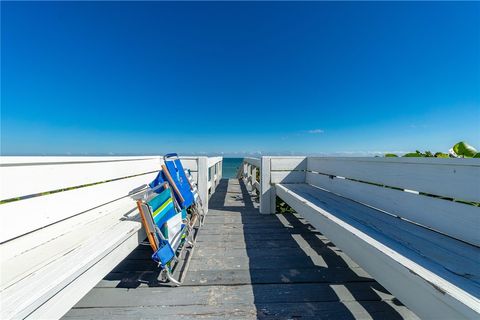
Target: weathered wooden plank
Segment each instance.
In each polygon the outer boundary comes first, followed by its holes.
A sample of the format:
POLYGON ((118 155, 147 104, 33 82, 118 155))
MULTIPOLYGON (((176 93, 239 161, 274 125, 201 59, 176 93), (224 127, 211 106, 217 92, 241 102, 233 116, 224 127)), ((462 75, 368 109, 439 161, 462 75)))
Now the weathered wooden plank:
POLYGON ((208 166, 209 168, 212 167, 219 162, 221 162, 223 158, 221 157, 208 157, 208 166))
POLYGON ((272 171, 271 174, 271 181, 269 181, 273 184, 280 183, 303 183, 305 182, 306 172, 302 171, 272 171))
MULTIPOLYGON (((374 281, 362 268, 310 268, 304 267, 291 269, 278 267, 274 269, 259 269, 252 272, 249 270, 206 270, 198 271, 190 270, 187 274, 183 286, 235 285, 254 284, 309 283, 335 283, 358 282, 370 282, 374 281)), ((165 285, 157 280, 158 274, 158 270, 153 270, 149 271, 134 271, 112 272, 103 280, 98 283, 96 287, 118 288, 156 287, 165 285)))
MULTIPOLYGON (((274 266, 281 266, 281 268, 328 267, 345 267, 358 268, 357 264, 341 251, 329 251, 326 249, 322 251, 312 248, 315 252, 311 254, 297 247, 296 250, 289 250, 290 255, 287 254, 277 255, 267 253, 263 256, 259 254, 249 256, 248 253, 233 255, 229 254, 210 256, 203 256, 196 255, 192 258, 189 270, 247 270, 270 269, 274 266), (315 258, 318 256, 322 257, 320 262, 315 258)), ((157 265, 149 259, 149 255, 139 252, 130 257, 113 269, 117 272, 121 272, 131 270, 157 270, 157 265)), ((227 252, 235 250, 228 248, 227 252)))
POLYGON ((80 275, 42 305, 29 315, 28 319, 58 319, 68 312, 72 305, 76 303, 86 294, 87 294, 96 283, 111 270, 111 266, 117 264, 131 252, 138 245, 139 241, 145 237, 144 231, 140 229, 138 233, 134 233, 123 242, 118 245, 102 259, 80 275))
MULTIPOLYGON (((11 177, 20 181, 27 179, 30 182, 19 185, 20 191, 17 196, 32 194, 40 192, 53 190, 102 181, 109 180, 146 172, 159 170, 163 160, 158 156, 152 156, 140 157, 135 157, 1 157, 0 171, 6 182, 7 178, 11 177), (28 190, 38 184, 42 186, 34 190, 28 190), (31 180, 37 176, 39 181, 31 180), (85 168, 85 170, 80 171, 78 170, 85 168), (58 178, 59 174, 63 179, 58 178), (62 182, 59 184, 54 184, 57 182, 62 182)), ((195 179, 198 168, 197 161, 198 157, 180 157, 185 168, 190 169, 195 179)), ((3 191, 10 193, 15 192, 15 186, 9 185, 5 188, 2 183, 2 188, 1 199, 5 199, 13 196, 4 195, 3 191)))
MULTIPOLYGON (((277 218, 271 219, 263 219, 259 216, 257 211, 257 215, 251 215, 248 217, 239 215, 239 216, 212 215, 211 218, 209 215, 209 224, 206 224, 201 230, 211 230, 219 228, 230 229, 242 229, 255 228, 259 229, 276 227, 278 228, 282 226, 281 222, 277 218)), ((213 213, 213 209, 211 212, 213 213)))
MULTIPOLYGON (((291 258, 287 257, 278 257, 270 256, 268 260, 263 259, 253 262, 249 259, 244 257, 240 258, 220 258, 216 259, 212 258, 205 260, 192 259, 189 267, 189 271, 217 270, 246 270, 271 269, 274 264, 282 265, 282 267, 292 269, 306 267, 314 267, 315 265, 309 257, 304 255, 299 255, 291 258)), ((153 270, 157 267, 153 261, 149 260, 126 260, 112 270, 115 272, 121 272, 129 270, 144 270, 142 271, 153 270)), ((355 265, 351 267, 359 267, 355 265)))
MULTIPOLYGON (((224 225, 228 227, 230 224, 235 225, 241 224, 246 227, 254 226, 273 225, 281 225, 277 217, 279 215, 259 215, 257 209, 251 209, 256 214, 248 214, 244 213, 248 210, 243 210, 237 214, 232 213, 228 207, 225 207, 225 211, 221 211, 214 209, 210 209, 209 219, 209 223, 205 225, 203 230, 208 228, 212 228, 219 227, 215 224, 220 224, 224 225)), ((291 214, 279 214, 282 216, 288 218, 292 215, 293 222, 297 225, 303 224, 295 217, 291 214)))
MULTIPOLYGON (((315 200, 320 195, 315 189, 315 198, 307 194, 308 200, 304 196, 306 186, 294 185, 287 186, 277 185, 278 195, 300 213, 338 246, 360 264, 377 280, 390 290, 422 317, 449 318, 475 318, 480 311, 478 288, 472 287, 472 282, 452 274, 444 275, 449 272, 417 253, 403 247, 396 242, 379 237, 375 231, 354 219, 342 216, 342 213, 351 212, 352 208, 345 208, 345 200, 340 198, 336 201, 332 201, 325 197, 315 200), (456 286, 460 285, 464 288, 468 287, 471 294, 456 286), (455 286, 449 281, 453 278, 457 279, 455 286), (447 280, 437 275, 446 276, 447 280)), ((361 204, 356 204, 358 210, 352 211, 368 210, 360 208, 361 204)))
MULTIPOLYGON (((315 248, 311 248, 311 252, 305 248, 287 248, 287 250, 282 251, 277 248, 269 248, 273 251, 280 252, 279 254, 269 253, 262 254, 257 248, 252 252, 246 252, 245 249, 235 248, 220 248, 219 252, 215 254, 204 253, 206 254, 197 253, 192 257, 192 261, 198 260, 195 264, 205 263, 204 267, 210 270, 215 268, 215 263, 223 270, 225 265, 233 265, 232 270, 240 268, 246 269, 251 268, 268 268, 271 263, 277 261, 287 263, 281 266, 282 268, 292 265, 288 260, 296 260, 295 265, 308 267, 313 265, 321 267, 328 267, 329 265, 335 267, 359 267, 353 262, 341 251, 333 251, 325 248, 319 249, 315 248), (318 255, 324 260, 322 265, 317 264, 315 259, 318 255)), ((116 268, 127 269, 132 269, 144 267, 144 263, 146 267, 150 267, 149 261, 151 260, 151 251, 134 251, 125 261, 125 265, 120 265, 116 268)), ((212 248, 211 252, 215 251, 216 248, 212 248)))
MULTIPOLYGON (((361 223, 368 228, 374 229, 375 233, 385 237, 395 245, 400 245, 405 250, 404 255, 409 256, 409 252, 413 252, 422 256, 432 262, 436 263, 440 267, 429 270, 434 271, 438 268, 444 276, 449 278, 444 269, 449 270, 454 277, 450 280, 460 285, 456 280, 462 282, 466 278, 472 281, 476 282, 480 285, 480 269, 478 267, 478 257, 480 257, 480 248, 462 242, 403 220, 401 220, 386 214, 344 198, 341 198, 331 193, 319 190, 313 187, 304 185, 299 187, 295 186, 291 190, 302 190, 302 194, 305 199, 314 202, 319 202, 323 205, 330 205, 335 204, 335 208, 330 210, 346 219, 350 219, 361 223), (463 278, 456 279, 459 275, 463 278)), ((480 286, 478 291, 480 294, 480 286)))
POLYGON ((307 168, 307 164, 306 157, 299 156, 301 157, 271 157, 271 170, 274 171, 305 171, 307 168))
MULTIPOLYGON (((291 234, 283 233, 276 233, 270 234, 267 238, 265 235, 252 233, 253 234, 233 235, 227 235, 229 234, 224 235, 214 234, 213 235, 205 234, 201 235, 198 240, 200 242, 246 242, 260 240, 286 240, 293 239, 291 234)), ((315 234, 309 233, 308 232, 301 235, 306 239, 311 239, 315 237, 315 234)))
POLYGON ((470 201, 480 202, 480 159, 447 159, 425 158, 322 158, 308 157, 308 170, 325 174, 344 177, 370 182, 447 197, 470 201))
POLYGON ((346 285, 317 283, 313 284, 273 284, 226 286, 192 286, 179 287, 171 291, 168 287, 160 288, 139 288, 132 290, 117 288, 95 288, 75 306, 81 308, 101 307, 156 306, 180 306, 196 304, 201 305, 227 305, 243 303, 287 303, 296 301, 303 302, 346 301, 379 301, 394 298, 388 293, 377 282, 354 282, 346 285), (335 290, 346 286, 348 290, 335 290))
POLYGON ((410 311, 396 301, 387 300, 383 301, 363 301, 359 303, 354 301, 336 302, 313 302, 275 303, 267 304, 263 303, 231 305, 213 305, 201 306, 197 305, 187 306, 164 306, 160 308, 156 306, 150 307, 86 308, 73 309, 66 315, 64 319, 104 319, 108 318, 125 319, 141 318, 146 319, 158 319, 159 316, 180 319, 202 318, 207 319, 294 319, 298 318, 311 320, 324 319, 330 319, 334 320, 345 319, 419 319, 410 311))
POLYGON ((261 164, 261 160, 260 158, 256 158, 246 157, 242 160, 245 162, 249 164, 258 168, 260 168, 261 164))
POLYGON ((284 268, 320 267, 350 267, 355 268, 359 266, 341 252, 335 255, 333 253, 321 255, 323 261, 320 262, 312 258, 304 253, 298 252, 294 255, 290 256, 277 256, 269 255, 262 258, 255 259, 250 257, 210 257, 207 259, 192 259, 190 270, 237 270, 244 269, 246 270, 269 269, 276 265, 280 265, 284 268))
POLYGON ((332 192, 374 207, 433 229, 458 239, 480 246, 480 208, 470 205, 402 191, 344 179, 333 178, 323 175, 309 172, 307 175, 307 183, 323 188, 332 192))
MULTIPOLYGON (((283 227, 282 225, 277 225, 269 227, 259 227, 261 226, 242 228, 243 227, 235 228, 211 228, 207 230, 202 230, 202 236, 213 235, 229 235, 254 234, 256 233, 264 235, 267 239, 271 234, 275 234, 279 232, 279 229, 283 227)), ((302 230, 303 233, 310 231, 315 232, 313 228, 310 230, 302 230)))
POLYGON ((120 221, 115 225, 107 227, 104 232, 92 237, 89 242, 84 243, 82 246, 60 258, 56 259, 55 262, 44 267, 17 282, 1 292, 2 318, 21 317, 25 317, 35 310, 68 285, 86 271, 102 259, 127 239, 134 235, 140 230, 141 224, 137 221, 120 221))
POLYGON ((0 198, 2 200, 45 192, 115 179, 156 171, 160 169, 161 162, 159 157, 106 161, 102 161, 101 157, 95 162, 87 161, 83 163, 80 156, 77 162, 71 162, 63 163, 59 159, 57 163, 23 164, 20 165, 4 163, 0 166, 1 185, 0 198))
POLYGON ((288 239, 283 239, 249 240, 248 242, 242 241, 231 241, 227 242, 211 243, 199 241, 199 246, 208 246, 208 248, 217 249, 235 249, 256 248, 268 250, 272 248, 298 248, 298 243, 292 238, 288 239))
POLYGON ((181 156, 180 159, 184 168, 184 169, 188 169, 193 173, 198 171, 198 158, 196 157, 185 157, 181 156))
POLYGON ((66 164, 87 163, 94 163, 103 161, 107 162, 129 160, 150 159, 159 156, 2 156, 0 159, 0 166, 11 166, 28 165, 26 166, 41 164, 55 164, 62 163, 66 164))
POLYGON ((84 228, 83 226, 93 222, 126 205, 131 205, 131 201, 128 199, 123 199, 101 207, 96 210, 91 210, 80 215, 75 216, 58 223, 49 226, 6 242, 0 245, 0 255, 3 262, 14 257, 30 251, 48 242, 51 242, 53 238, 58 238, 63 235, 69 234, 78 229, 84 228))
MULTIPOLYGON (((0 242, 4 242, 39 229, 101 206, 105 204, 124 197, 128 197, 129 192, 133 189, 137 187, 150 182, 155 178, 156 173, 151 173, 134 177, 67 191, 55 193, 0 205, 0 242)), ((131 208, 135 207, 134 201, 131 201, 131 208)), ((58 237, 58 234, 51 234, 52 238, 58 237)))
POLYGON ((259 219, 258 212, 257 210, 257 215, 242 216, 240 215, 237 216, 233 215, 228 217, 220 215, 215 215, 209 216, 209 224, 205 225, 203 230, 210 230, 218 228, 242 228, 246 229, 251 228, 256 228, 261 229, 267 227, 282 227, 282 225, 276 217, 275 220, 267 220, 259 219))
MULTIPOLYGON (((195 254, 191 259, 200 260, 207 260, 210 258, 223 258, 227 259, 238 258, 259 259, 268 260, 270 256, 287 257, 304 257, 310 255, 304 251, 307 247, 301 248, 297 242, 297 247, 274 247, 267 250, 261 247, 236 248, 222 247, 213 247, 202 245, 195 249, 195 254)), ((308 244, 307 245, 309 249, 315 250, 315 253, 326 257, 339 258, 340 251, 336 248, 331 248, 323 244, 316 243, 308 244)), ((147 246, 141 246, 132 252, 128 257, 128 259, 143 259, 147 260, 151 258, 151 249, 147 246)))
POLYGON ((130 199, 124 199, 94 210, 78 217, 88 219, 75 219, 71 222, 68 220, 61 222, 57 225, 45 228, 41 230, 5 243, 0 246, 0 252, 2 259, 1 278, 1 284, 0 286, 2 290, 19 280, 55 262, 56 260, 73 251, 81 248, 82 244, 94 235, 103 232, 111 226, 116 224, 127 213, 129 209, 133 210, 135 208, 130 199))

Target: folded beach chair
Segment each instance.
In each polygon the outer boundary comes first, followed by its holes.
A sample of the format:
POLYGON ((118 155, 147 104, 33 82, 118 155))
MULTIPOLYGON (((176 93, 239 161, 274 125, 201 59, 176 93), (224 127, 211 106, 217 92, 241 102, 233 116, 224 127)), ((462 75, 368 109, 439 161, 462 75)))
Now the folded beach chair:
MULTIPOLYGON (((178 262, 178 258, 185 249, 193 249, 193 243, 188 225, 188 221, 187 214, 185 209, 181 209, 172 193, 172 189, 167 182, 163 181, 161 171, 153 183, 154 187, 144 186, 142 192, 134 196, 144 225, 149 243, 153 250, 152 259, 158 263, 161 271, 158 279, 165 282, 169 281, 177 286, 181 285, 182 280, 173 278, 173 272, 178 262)), ((188 267, 188 261, 185 261, 182 277, 185 274, 188 267)), ((191 254, 187 256, 190 258, 191 254)))
POLYGON ((192 214, 194 219, 197 215, 200 219, 200 225, 202 225, 205 219, 206 211, 199 195, 197 186, 193 179, 190 170, 185 170, 177 154, 175 153, 164 155, 164 165, 162 165, 163 172, 167 180, 173 187, 176 198, 182 209, 188 209, 192 214))
POLYGON ((153 190, 158 190, 157 187, 165 184, 166 183, 170 186, 175 202, 180 209, 186 212, 188 211, 187 218, 189 230, 192 231, 199 220, 200 222, 199 216, 196 211, 191 209, 193 201, 190 199, 185 200, 181 192, 178 188, 165 166, 161 166, 164 168, 160 170, 157 176, 148 186, 153 190))

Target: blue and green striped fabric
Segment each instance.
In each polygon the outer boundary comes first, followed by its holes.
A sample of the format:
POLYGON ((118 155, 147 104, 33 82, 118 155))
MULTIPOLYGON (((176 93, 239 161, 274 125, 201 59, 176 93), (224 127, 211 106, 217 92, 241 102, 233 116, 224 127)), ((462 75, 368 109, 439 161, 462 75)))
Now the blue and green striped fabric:
POLYGON ((171 193, 171 189, 166 189, 159 194, 148 202, 148 204, 152 211, 152 216, 155 224, 161 229, 164 223, 170 219, 177 214, 173 201, 172 195, 171 193))

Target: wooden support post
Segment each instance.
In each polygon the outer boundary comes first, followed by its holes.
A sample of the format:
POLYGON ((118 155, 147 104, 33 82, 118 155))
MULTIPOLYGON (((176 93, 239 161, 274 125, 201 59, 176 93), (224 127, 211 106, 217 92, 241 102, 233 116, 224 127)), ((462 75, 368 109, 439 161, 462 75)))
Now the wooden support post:
POLYGON ((273 187, 270 182, 271 178, 271 172, 270 168, 271 164, 271 157, 262 156, 261 161, 261 177, 260 186, 261 190, 260 195, 260 213, 264 214, 268 214, 275 213, 276 207, 276 197, 274 185, 273 187))
POLYGON ((198 169, 198 180, 197 184, 198 188, 198 192, 206 211, 208 212, 208 203, 209 199, 208 188, 208 169, 209 171, 208 164, 208 157, 198 157, 197 163, 198 169))

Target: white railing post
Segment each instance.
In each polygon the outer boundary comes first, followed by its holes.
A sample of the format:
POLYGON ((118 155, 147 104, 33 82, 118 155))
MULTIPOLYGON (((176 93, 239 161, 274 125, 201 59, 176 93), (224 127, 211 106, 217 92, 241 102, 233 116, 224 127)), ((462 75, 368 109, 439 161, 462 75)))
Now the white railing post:
POLYGON ((251 181, 252 185, 252 189, 253 191, 257 190, 255 188, 255 184, 256 180, 257 170, 258 170, 257 167, 252 166, 252 179, 251 181))
POLYGON ((198 157, 197 163, 198 167, 198 180, 197 184, 198 188, 198 192, 203 204, 206 211, 208 212, 208 203, 209 199, 208 188, 208 175, 209 171, 208 164, 208 157, 198 157))
POLYGON ((261 166, 260 171, 261 169, 260 190, 261 190, 260 195, 260 213, 264 214, 268 214, 275 213, 276 207, 276 195, 274 186, 272 186, 270 182, 271 180, 271 157, 263 156, 261 158, 261 166))
POLYGON ((247 173, 247 171, 248 163, 244 162, 243 165, 243 178, 244 182, 246 181, 247 173))
POLYGON ((213 194, 216 188, 217 184, 217 163, 215 163, 212 167, 212 173, 213 171, 212 180, 213 178, 212 185, 211 194, 213 194))
POLYGON ((254 166, 252 165, 250 165, 249 176, 249 182, 252 187, 252 192, 253 190, 254 179, 253 174, 254 166))
POLYGON ((210 187, 208 191, 208 196, 209 196, 213 193, 215 180, 213 168, 213 166, 208 168, 209 173, 208 177, 209 179, 208 181, 210 185, 210 187))
POLYGON ((216 189, 218 183, 217 168, 217 164, 219 163, 215 163, 212 167, 213 177, 212 175, 213 179, 211 194, 213 194, 216 189))
POLYGON ((223 175, 222 168, 223 170, 223 157, 222 159, 219 163, 219 171, 218 169, 219 175, 219 182, 222 179, 223 175))

